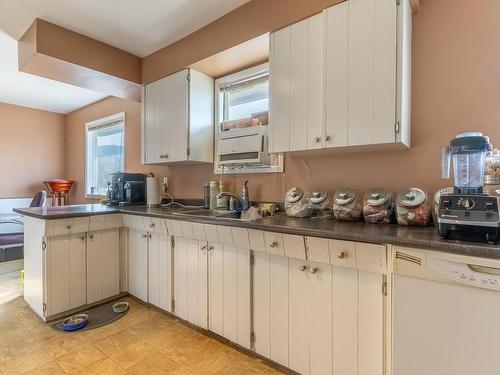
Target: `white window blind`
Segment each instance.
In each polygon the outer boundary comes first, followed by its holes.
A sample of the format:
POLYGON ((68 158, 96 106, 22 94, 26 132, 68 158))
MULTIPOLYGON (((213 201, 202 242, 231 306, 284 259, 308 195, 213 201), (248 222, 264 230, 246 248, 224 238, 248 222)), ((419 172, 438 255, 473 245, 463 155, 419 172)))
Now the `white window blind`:
POLYGON ((86 197, 102 197, 106 195, 107 187, 111 174, 120 171, 124 171, 124 135, 125 113, 121 113, 91 122, 86 124, 86 197))

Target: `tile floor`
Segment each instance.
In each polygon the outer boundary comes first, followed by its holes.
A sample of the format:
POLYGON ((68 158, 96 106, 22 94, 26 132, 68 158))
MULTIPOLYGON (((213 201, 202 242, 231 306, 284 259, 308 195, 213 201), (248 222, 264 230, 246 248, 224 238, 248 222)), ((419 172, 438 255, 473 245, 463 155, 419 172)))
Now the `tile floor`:
POLYGON ((65 374, 142 374, 146 375, 159 374, 278 374, 282 372, 270 367, 260 359, 252 357, 201 333, 132 299, 127 299, 130 303, 130 311, 122 318, 106 326, 92 330, 75 333, 67 333, 56 330, 42 322, 28 307, 23 299, 19 281, 19 271, 22 267, 22 261, 0 263, 0 374, 48 374, 52 375, 65 374))

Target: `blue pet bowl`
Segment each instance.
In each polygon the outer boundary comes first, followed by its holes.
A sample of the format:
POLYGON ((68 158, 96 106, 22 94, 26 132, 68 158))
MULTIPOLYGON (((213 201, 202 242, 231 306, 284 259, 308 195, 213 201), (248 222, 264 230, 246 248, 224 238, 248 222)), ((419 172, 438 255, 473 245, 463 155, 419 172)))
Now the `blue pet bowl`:
POLYGON ((68 331, 75 331, 80 329, 86 326, 87 325, 89 320, 88 315, 84 314, 80 314, 69 317, 62 322, 63 330, 68 331))

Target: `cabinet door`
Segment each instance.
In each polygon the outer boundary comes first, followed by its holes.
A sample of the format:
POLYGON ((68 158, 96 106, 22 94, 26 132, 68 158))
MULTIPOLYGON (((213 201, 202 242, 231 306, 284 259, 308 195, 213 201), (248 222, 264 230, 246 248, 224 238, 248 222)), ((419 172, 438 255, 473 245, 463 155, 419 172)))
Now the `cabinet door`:
POLYGON ((234 246, 215 244, 210 244, 209 284, 210 296, 209 300, 210 310, 210 319, 209 326, 212 331, 246 348, 250 348, 250 251, 246 249, 240 249, 234 246))
POLYGON ((286 257, 272 255, 260 252, 254 252, 255 262, 253 269, 254 274, 253 281, 253 328, 255 336, 255 351, 260 354, 284 366, 288 367, 289 315, 289 259, 286 257))
POLYGON ((270 34, 270 115, 271 133, 270 152, 276 153, 290 151, 290 43, 291 37, 290 26, 270 34))
POLYGON ((390 143, 395 141, 396 76, 396 2, 392 0, 349 0, 348 5, 349 10, 348 25, 349 70, 348 79, 348 145, 360 145, 380 143, 390 143))
POLYGON ((87 237, 87 303, 93 303, 119 294, 119 229, 112 229, 103 231, 90 232, 87 237))
POLYGON ((187 320, 192 323, 207 330, 208 318, 208 311, 207 300, 208 296, 207 273, 208 266, 207 253, 207 243, 203 241, 189 240, 187 240, 187 320))
POLYGON ((86 236, 85 232, 80 234, 73 234, 69 236, 69 308, 71 309, 87 304, 86 285, 86 281, 87 279, 85 270, 86 258, 86 236))
POLYGON ((148 301, 148 241, 145 232, 133 229, 129 229, 129 252, 128 271, 129 293, 138 298, 146 302, 148 301))
POLYGON ((290 258, 289 263, 289 357, 289 367, 293 370, 304 375, 309 373, 309 311, 308 284, 309 273, 305 261, 290 258))
POLYGON ((172 274, 171 270, 172 262, 172 257, 170 236, 158 233, 152 233, 149 242, 149 274, 149 303, 150 303, 166 311, 171 312, 171 307, 172 295, 171 291, 172 281, 172 274))
POLYGON ((174 313, 182 319, 187 320, 188 318, 188 252, 189 240, 181 237, 175 237, 174 248, 174 296, 175 304, 174 313))
POLYGON ((189 71, 186 69, 175 74, 177 99, 177 114, 176 123, 174 127, 176 130, 176 137, 171 139, 176 139, 176 143, 175 147, 176 151, 174 155, 176 161, 185 161, 189 160, 188 154, 189 142, 189 84, 188 75, 189 71))
POLYGON ((145 86, 144 93, 144 117, 143 132, 144 140, 143 145, 144 149, 142 150, 146 164, 156 163, 160 162, 160 155, 162 152, 162 141, 163 137, 162 130, 162 117, 163 113, 162 102, 162 93, 163 81, 159 80, 145 86))
POLYGON ((333 374, 333 350, 332 345, 334 332, 332 319, 333 311, 333 299, 332 295, 333 285, 332 286, 333 269, 331 265, 320 263, 310 263, 306 271, 308 280, 307 291, 309 313, 308 311, 309 323, 309 370, 310 374, 333 374))
POLYGON ((348 142, 348 46, 348 16, 349 2, 343 2, 327 9, 325 12, 326 21, 325 49, 326 47, 325 72, 325 134, 328 138, 325 142, 325 147, 336 147, 347 146, 348 142))
POLYGON ((69 241, 69 235, 50 237, 47 242, 45 258, 46 266, 47 299, 46 303, 47 307, 47 316, 53 315, 65 311, 69 310, 70 306, 69 293, 70 278, 69 241))

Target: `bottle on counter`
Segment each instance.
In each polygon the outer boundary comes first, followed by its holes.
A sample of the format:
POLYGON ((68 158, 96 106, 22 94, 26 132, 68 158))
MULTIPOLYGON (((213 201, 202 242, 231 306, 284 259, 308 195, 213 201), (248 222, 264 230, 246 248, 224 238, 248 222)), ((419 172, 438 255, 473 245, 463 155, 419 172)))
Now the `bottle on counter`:
POLYGON ((333 206, 333 213, 336 220, 352 222, 361 220, 363 211, 363 206, 362 197, 354 191, 350 189, 346 188, 338 189, 334 192, 333 206))
POLYGON ((382 189, 374 188, 364 194, 363 215, 366 223, 375 224, 390 224, 394 213, 394 205, 392 197, 390 193, 382 189))
POLYGON ((397 222, 401 225, 420 226, 424 226, 428 225, 431 217, 431 208, 427 198, 427 193, 421 189, 413 187, 409 188, 399 192, 397 196, 396 205, 397 222))
POLYGON ((209 193, 210 191, 209 198, 209 208, 212 209, 212 210, 217 208, 217 198, 218 192, 217 181, 210 181, 209 186, 209 193))
POLYGON ((210 207, 210 186, 209 182, 206 182, 204 185, 203 191, 204 201, 204 207, 205 209, 209 209, 210 207))

